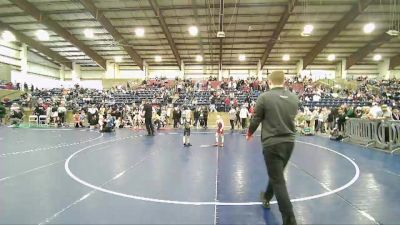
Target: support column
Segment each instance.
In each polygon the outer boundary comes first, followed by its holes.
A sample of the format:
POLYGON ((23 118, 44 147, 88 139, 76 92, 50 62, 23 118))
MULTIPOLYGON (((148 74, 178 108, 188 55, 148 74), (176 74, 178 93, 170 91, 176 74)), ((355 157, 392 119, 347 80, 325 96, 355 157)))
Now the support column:
POLYGON ((23 43, 21 47, 20 55, 21 65, 21 71, 22 75, 27 75, 28 73, 28 61, 27 56, 28 58, 27 53, 27 45, 23 43))
POLYGON ((385 59, 379 63, 378 66, 379 77, 386 80, 391 78, 390 77, 391 72, 389 67, 390 63, 390 59, 385 59))
POLYGON ((335 77, 338 78, 345 79, 346 81, 347 76, 346 63, 346 59, 342 59, 341 62, 336 65, 335 77))
POLYGON ((81 69, 80 65, 79 65, 74 62, 72 65, 72 81, 75 82, 80 82, 81 76, 81 69))
POLYGON ((115 61, 107 60, 106 63, 106 69, 105 78, 110 79, 114 79, 119 76, 119 65, 114 62, 115 61))
POLYGON ((303 70, 303 59, 300 59, 298 63, 296 65, 296 75, 301 75, 301 74, 303 70))
POLYGON ((62 65, 60 67, 60 74, 59 75, 60 81, 64 81, 65 79, 65 67, 66 66, 62 65))
POLYGON ((218 81, 222 81, 223 73, 222 68, 220 68, 218 72, 218 81))
POLYGON ((148 79, 149 81, 149 64, 148 66, 147 61, 146 63, 144 60, 143 65, 145 77, 146 82, 148 79))
POLYGON ((181 64, 180 77, 182 79, 186 79, 185 69, 185 65, 183 61, 184 60, 181 60, 181 64))
POLYGON ((261 62, 259 59, 257 66, 257 79, 260 81, 262 81, 262 71, 261 66, 261 62))

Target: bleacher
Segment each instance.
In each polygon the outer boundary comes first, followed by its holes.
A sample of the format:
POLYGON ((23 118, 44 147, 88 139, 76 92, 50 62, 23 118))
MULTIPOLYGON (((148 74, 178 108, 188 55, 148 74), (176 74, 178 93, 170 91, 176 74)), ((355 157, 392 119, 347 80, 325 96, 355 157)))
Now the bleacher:
POLYGON ((315 101, 303 102, 302 105, 304 107, 313 108, 317 107, 321 108, 325 107, 330 108, 335 108, 339 107, 344 104, 357 107, 371 106, 372 103, 367 101, 361 101, 350 99, 345 99, 329 97, 322 97, 319 101, 315 101))

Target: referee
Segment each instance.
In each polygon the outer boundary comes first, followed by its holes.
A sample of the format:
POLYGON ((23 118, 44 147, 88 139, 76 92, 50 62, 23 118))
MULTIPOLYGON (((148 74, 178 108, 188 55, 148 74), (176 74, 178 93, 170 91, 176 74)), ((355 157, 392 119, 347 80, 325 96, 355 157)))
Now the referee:
POLYGON ((279 208, 282 215, 283 225, 297 225, 291 202, 289 197, 283 172, 291 156, 294 147, 295 135, 295 125, 294 120, 298 110, 299 101, 297 96, 291 92, 284 89, 284 71, 274 71, 268 78, 268 82, 272 90, 262 94, 258 97, 255 109, 255 115, 251 122, 246 138, 247 140, 251 140, 260 123, 262 123, 261 139, 263 148, 263 153, 269 177, 269 181, 266 192, 262 192, 261 197, 264 208, 269 208, 269 203, 275 193, 279 208))
POLYGON ((148 134, 147 136, 154 136, 154 128, 152 120, 153 111, 152 104, 151 106, 149 99, 145 104, 143 109, 145 114, 144 115, 145 119, 145 123, 148 134))

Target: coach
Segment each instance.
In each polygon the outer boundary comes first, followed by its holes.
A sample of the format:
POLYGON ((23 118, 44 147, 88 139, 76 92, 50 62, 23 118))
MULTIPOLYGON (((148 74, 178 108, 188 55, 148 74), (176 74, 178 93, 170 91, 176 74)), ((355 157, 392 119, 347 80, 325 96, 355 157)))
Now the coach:
POLYGON ((283 71, 274 71, 268 78, 268 82, 272 90, 262 94, 258 97, 255 109, 255 115, 251 122, 246 138, 247 140, 251 140, 253 134, 257 129, 260 123, 262 123, 261 139, 263 148, 263 152, 269 178, 269 182, 265 194, 263 191, 261 196, 264 207, 269 208, 269 203, 275 193, 284 225, 297 225, 291 202, 289 197, 283 172, 291 156, 294 147, 295 135, 295 125, 294 120, 298 110, 299 101, 297 96, 291 92, 284 89, 284 75, 283 71))

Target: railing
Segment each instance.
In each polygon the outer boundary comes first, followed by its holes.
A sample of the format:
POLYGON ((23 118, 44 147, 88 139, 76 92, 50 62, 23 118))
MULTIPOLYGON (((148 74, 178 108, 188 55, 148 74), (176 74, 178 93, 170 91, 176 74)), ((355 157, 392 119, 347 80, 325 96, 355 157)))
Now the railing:
POLYGON ((379 148, 393 153, 400 150, 400 121, 396 121, 388 120, 385 121, 381 120, 373 120, 357 119, 351 118, 346 121, 344 136, 345 134, 345 140, 350 142, 363 145, 367 147, 371 146, 372 147, 379 148))

